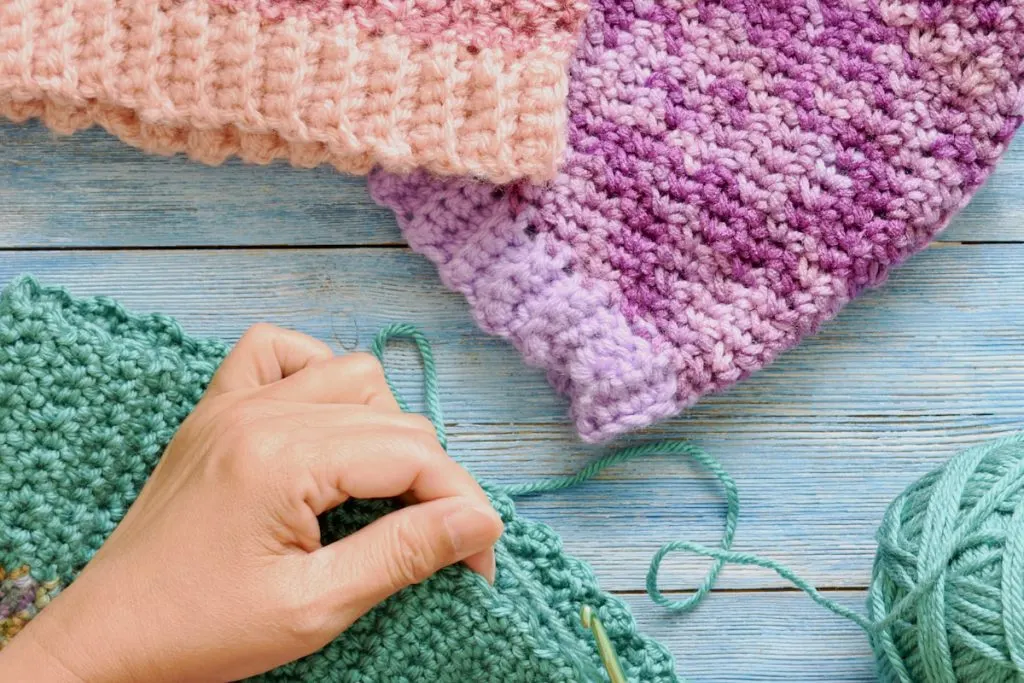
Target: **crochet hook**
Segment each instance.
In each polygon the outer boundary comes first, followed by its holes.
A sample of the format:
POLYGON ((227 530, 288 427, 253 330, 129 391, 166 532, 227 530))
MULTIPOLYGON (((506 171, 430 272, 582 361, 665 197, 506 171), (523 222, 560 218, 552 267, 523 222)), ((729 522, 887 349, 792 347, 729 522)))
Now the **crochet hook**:
POLYGON ((610 683, 629 683, 624 675, 613 646, 600 620, 590 606, 583 606, 581 610, 581 624, 592 631, 596 642, 599 655, 609 676, 610 683))

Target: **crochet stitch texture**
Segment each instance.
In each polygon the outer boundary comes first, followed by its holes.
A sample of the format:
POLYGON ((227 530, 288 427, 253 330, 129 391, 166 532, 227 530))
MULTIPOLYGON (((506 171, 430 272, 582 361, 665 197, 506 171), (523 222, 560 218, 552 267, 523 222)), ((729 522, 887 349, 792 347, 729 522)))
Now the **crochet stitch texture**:
POLYGON ((399 173, 422 167, 440 175, 460 174, 501 183, 521 178, 541 180, 553 177, 564 148, 566 72, 586 6, 584 0, 411 0, 399 3, 364 0, 16 0, 0 3, 0 114, 18 121, 37 116, 59 133, 99 124, 130 144, 161 154, 182 153, 214 165, 233 155, 261 164, 280 157, 302 167, 329 162, 343 172, 366 174, 374 164, 399 173))
MULTIPOLYGON (((173 320, 159 315, 135 316, 107 298, 77 298, 24 277, 10 284, 0 297, 0 567, 17 570, 0 575, 0 647, 44 604, 59 586, 71 582, 123 516, 179 425, 196 403, 227 350, 221 341, 191 339, 173 320)), ((384 602, 320 652, 266 674, 262 680, 323 682, 530 683, 601 681, 600 664, 592 637, 578 624, 581 605, 593 605, 607 628, 629 680, 656 683, 676 681, 671 656, 658 644, 639 635, 626 605, 600 590, 589 567, 562 552, 561 541, 549 527, 519 518, 509 497, 492 491, 492 501, 507 527, 496 549, 498 570, 495 587, 463 567, 450 568, 384 602)), ((324 518, 324 537, 328 542, 363 526, 391 508, 387 502, 348 503, 324 518)))
POLYGON ((604 440, 676 414, 707 392, 723 389, 769 363, 929 241, 969 199, 1001 156, 1024 115, 1024 1, 750 0, 636 2, 594 1, 570 76, 568 156, 557 178, 546 185, 519 183, 504 188, 468 180, 375 173, 369 181, 376 199, 395 210, 409 243, 436 263, 444 283, 466 295, 482 328, 510 339, 530 363, 546 369, 555 388, 569 396, 578 431, 588 441, 604 440))

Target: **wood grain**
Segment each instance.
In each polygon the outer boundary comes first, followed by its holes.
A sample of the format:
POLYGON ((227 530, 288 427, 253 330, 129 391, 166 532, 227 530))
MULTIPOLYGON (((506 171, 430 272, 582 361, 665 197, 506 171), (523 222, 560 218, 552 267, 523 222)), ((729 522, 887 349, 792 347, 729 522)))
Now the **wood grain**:
MULTIPOLYGON (((403 241, 390 212, 373 204, 362 179, 339 175, 330 168, 296 169, 279 162, 267 168, 230 161, 217 169, 198 165, 181 156, 169 158, 148 155, 122 144, 98 128, 68 136, 56 137, 37 123, 18 125, 0 120, 0 206, 4 207, 0 248, 53 247, 106 247, 306 245, 387 245, 403 241)), ((1018 139, 974 201, 952 223, 941 239, 953 241, 1019 241, 1024 238, 1024 193, 1020 192, 1020 178, 1024 176, 1024 142, 1018 139)))
POLYGON ((0 248, 53 247, 104 247, 391 244, 403 241, 391 213, 375 204, 366 192, 365 179, 340 175, 331 168, 298 169, 279 162, 267 168, 232 160, 217 168, 199 165, 180 155, 171 158, 149 155, 121 143, 98 128, 58 138, 36 122, 19 126, 0 120, 0 206, 4 207, 0 248))
MULTIPOLYGON (((217 169, 139 153, 98 130, 58 139, 39 126, 0 122, 0 252, 0 282, 26 271, 82 294, 110 294, 135 310, 174 314, 192 334, 235 340, 249 325, 265 319, 319 336, 340 350, 364 347, 379 327, 395 320, 416 322, 435 342, 454 455, 487 482, 500 485, 573 472, 604 449, 581 445, 566 420, 566 404, 552 393, 540 371, 524 367, 513 348, 476 328, 461 297, 444 290, 429 263, 405 249, 391 214, 370 201, 363 180, 340 176, 328 169, 262 168, 231 162, 217 169)), ((963 448, 1024 427, 1024 141, 1018 139, 988 183, 934 245, 895 273, 885 287, 866 294, 814 337, 764 371, 631 441, 663 438, 692 440, 719 458, 736 478, 744 505, 735 547, 784 561, 846 605, 863 606, 873 551, 873 534, 886 505, 904 487, 963 448)), ((679 674, 693 681, 873 681, 871 648, 856 627, 824 611, 763 570, 728 568, 716 593, 692 615, 675 616, 653 606, 642 593, 648 558, 662 542, 679 538, 716 543, 724 512, 717 485, 684 458, 660 456, 619 466, 579 489, 519 501, 521 513, 555 527, 570 552, 592 563, 604 588, 620 592, 636 614, 641 630, 665 644, 677 657, 679 674)), ((679 554, 664 563, 662 588, 683 592, 698 581, 707 564, 679 554)), ((418 388, 418 366, 409 350, 395 349, 387 361, 401 390, 413 399, 418 388)))
MULTIPOLYGON (((736 547, 782 559, 821 586, 865 587, 873 550, 872 535, 887 503, 905 486, 967 445, 1024 426, 1024 360, 1021 356, 1024 300, 1023 244, 943 246, 926 251, 894 276, 888 286, 851 305, 834 324, 761 374, 638 438, 691 439, 719 457, 739 482, 745 508, 736 547)), ((435 343, 455 454, 485 480, 506 483, 572 472, 601 449, 581 446, 567 424, 565 403, 554 396, 540 372, 524 368, 514 349, 476 329, 461 298, 442 289, 428 263, 406 250, 314 249, 306 250, 11 252, 0 264, 0 281, 24 271, 70 287, 77 294, 108 294, 139 311, 159 310, 176 316, 194 334, 234 340, 251 324, 264 319, 324 338, 340 349, 365 347, 378 327, 396 320, 418 323, 435 343)), ((568 549, 591 562, 609 588, 641 590, 648 557, 663 541, 684 538, 711 543, 719 536, 723 511, 718 491, 684 459, 664 457, 624 466, 585 488, 522 502, 525 512, 552 525, 564 536, 568 549)), ((704 562, 679 556, 665 565, 665 588, 694 586, 704 562)), ((786 584, 759 570, 733 569, 722 578, 724 588, 775 588, 786 584)), ((388 360, 404 393, 415 395, 419 373, 409 353, 397 352, 388 360)))
MULTIPOLYGON (((856 626, 824 611, 800 593, 720 593, 713 595, 695 612, 681 616, 651 610, 640 596, 628 596, 625 601, 632 608, 641 632, 658 640, 674 654, 678 673, 690 683, 730 682, 770 683, 867 683, 875 681, 873 656, 866 637, 856 626)), ((866 599, 864 592, 844 591, 828 595, 849 608, 862 609, 866 599)))

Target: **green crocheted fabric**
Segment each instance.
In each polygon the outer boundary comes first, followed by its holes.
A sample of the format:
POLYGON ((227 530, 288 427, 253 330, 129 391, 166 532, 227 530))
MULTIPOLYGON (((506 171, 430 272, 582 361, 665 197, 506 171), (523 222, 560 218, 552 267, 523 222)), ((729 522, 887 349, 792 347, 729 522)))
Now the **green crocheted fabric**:
MULTIPOLYGON (((0 645, 78 573, 121 519, 177 428, 200 397, 228 348, 221 341, 191 339, 170 317, 133 315, 108 298, 74 298, 62 289, 42 286, 28 277, 11 283, 0 298, 0 645)), ((382 604, 321 651, 262 676, 267 681, 365 682, 396 681, 526 683, 606 680, 591 635, 578 624, 580 607, 591 604, 604 622, 629 680, 640 683, 676 681, 672 658, 662 646, 638 634, 627 606, 599 589, 590 568, 564 553, 559 539, 549 527, 521 519, 507 496, 491 491, 492 500, 507 526, 497 548, 498 572, 494 588, 477 575, 460 567, 450 568, 382 604)), ((387 511, 388 503, 352 502, 325 518, 326 541, 346 535, 387 511)))

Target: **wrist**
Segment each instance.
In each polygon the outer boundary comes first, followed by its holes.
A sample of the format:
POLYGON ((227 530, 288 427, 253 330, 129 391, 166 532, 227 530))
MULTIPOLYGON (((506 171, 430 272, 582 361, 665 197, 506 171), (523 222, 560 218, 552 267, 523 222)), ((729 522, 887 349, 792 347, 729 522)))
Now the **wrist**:
POLYGON ((82 679, 68 669, 64 665, 53 653, 50 648, 43 645, 36 637, 35 630, 30 624, 8 643, 0 654, 0 680, 16 683, 24 682, 43 683, 83 683, 82 679))
POLYGON ((131 665, 132 640, 126 637, 131 627, 116 615, 114 610, 90 597, 97 593, 90 589, 88 577, 84 575, 59 594, 12 639, 0 654, 0 681, 43 683, 124 683, 140 679, 141 668, 131 665))

